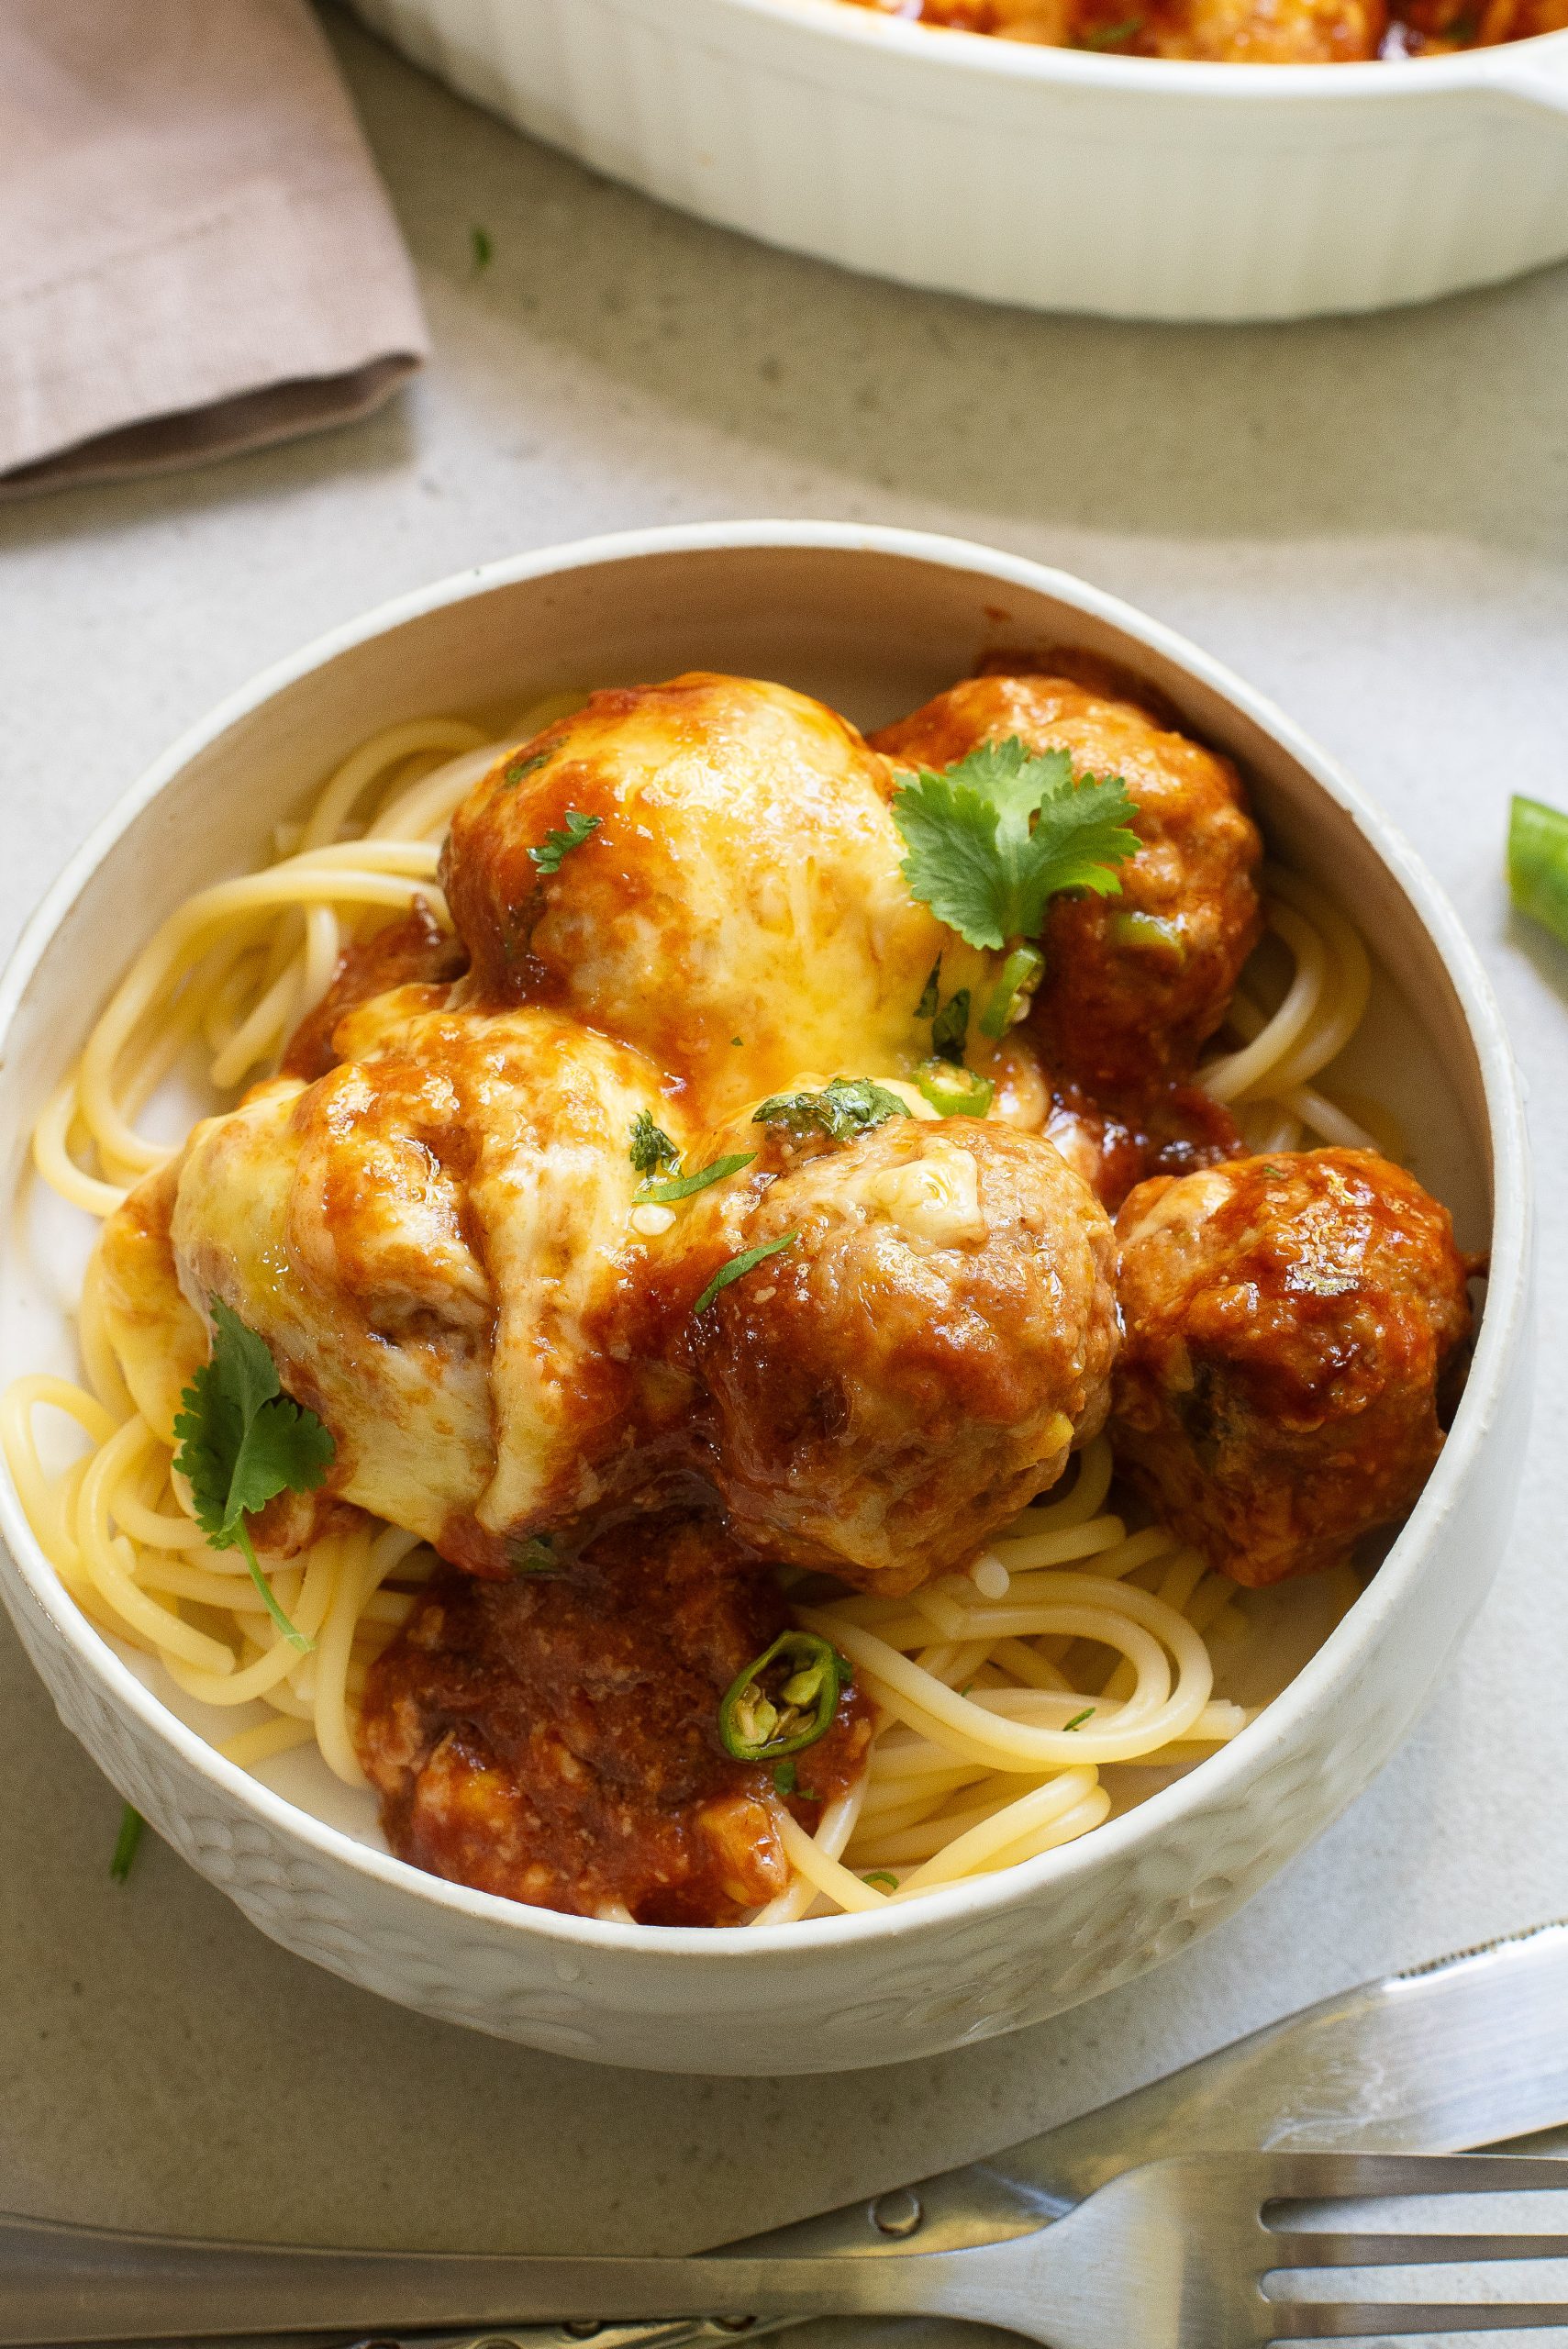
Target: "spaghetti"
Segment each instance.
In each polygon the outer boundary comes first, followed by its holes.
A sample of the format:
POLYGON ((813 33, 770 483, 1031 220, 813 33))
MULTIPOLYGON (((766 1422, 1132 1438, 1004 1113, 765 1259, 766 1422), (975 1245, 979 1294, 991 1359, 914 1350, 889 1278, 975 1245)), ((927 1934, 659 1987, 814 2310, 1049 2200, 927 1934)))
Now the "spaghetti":
MULTIPOLYGON (((800 1626, 832 1641, 874 1700, 879 1723, 865 1772, 807 1833, 780 1803, 777 1822, 793 1874, 788 1889, 751 1919, 771 1926, 819 1911, 866 1911, 1037 1855, 1092 1831, 1155 1773, 1185 1766, 1239 1732, 1250 1710, 1215 1694, 1215 1658, 1255 1602, 1159 1526, 1132 1526, 1110 1506, 1111 1453, 1104 1436, 1082 1452, 1071 1490, 1029 1508, 972 1564, 901 1598, 857 1595, 797 1605, 800 1626)), ((273 1598, 309 1651, 284 1637, 239 1553, 208 1548, 164 1437, 134 1406, 106 1340, 96 1255, 82 1288, 77 1328, 85 1385, 41 1374, 18 1380, 0 1401, 0 1442, 31 1527, 68 1597, 99 1630, 155 1664, 184 1696, 236 1718, 217 1751, 250 1771, 312 1743, 338 1780, 363 1787, 353 1720, 371 1664, 408 1617, 438 1559, 415 1535, 364 1519, 266 1568, 273 1598), (63 1466, 39 1422, 64 1417, 84 1445, 63 1466)), ((422 719, 382 731, 334 771, 302 822, 278 827, 270 864, 198 892, 168 918, 135 960, 35 1130, 36 1170, 71 1206, 102 1219, 172 1152, 146 1137, 138 1121, 163 1085, 193 1067, 217 1107, 263 1070, 330 985, 345 946, 421 901, 447 924, 436 872, 451 812, 502 750, 580 706, 572 694, 529 707, 500 742, 462 719, 422 719)), ((1371 985, 1369 959, 1352 927, 1300 876, 1276 868, 1264 876, 1272 941, 1249 975, 1288 959, 1289 974, 1272 1007, 1252 985, 1236 995, 1224 1043, 1197 1074, 1256 1150, 1294 1150, 1308 1140, 1398 1151, 1380 1112, 1377 1136, 1317 1085, 1361 1023, 1371 985)), ((1340 1612, 1355 1593, 1347 1570, 1333 1601, 1340 1612)))

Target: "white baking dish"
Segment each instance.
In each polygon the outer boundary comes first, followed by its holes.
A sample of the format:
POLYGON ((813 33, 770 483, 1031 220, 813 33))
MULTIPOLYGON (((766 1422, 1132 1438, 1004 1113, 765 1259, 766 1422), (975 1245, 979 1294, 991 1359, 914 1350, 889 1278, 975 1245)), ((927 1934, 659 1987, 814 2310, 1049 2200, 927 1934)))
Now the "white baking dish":
POLYGON ((191 889, 253 864, 306 788, 376 727, 429 712, 492 708, 588 678, 618 683, 703 664, 780 678, 824 695, 867 726, 908 710, 1000 641, 1074 646, 1132 669, 1174 705, 1187 726, 1241 762, 1270 840, 1375 941, 1381 962, 1355 1080, 1391 1106, 1416 1139, 1415 1170, 1453 1207, 1462 1244, 1491 1247, 1491 1282, 1468 1386, 1440 1461, 1369 1589, 1274 1703, 1211 1760, 1074 1844, 884 1911, 751 1930, 643 1928, 529 1909, 420 1873, 387 1854, 368 1793, 350 1792, 305 1749, 252 1779, 212 1749, 235 1719, 203 1714, 140 1659, 104 1640, 65 1596, 0 1472, 0 1594, 68 1726, 159 1831, 282 1944, 371 1989, 444 2019, 552 2050, 626 2065, 712 2073, 839 2072, 926 2054, 1039 2020, 1139 1974, 1228 1915, 1359 1794, 1431 1693, 1491 1581, 1518 1485, 1531 1373, 1528 1168, 1517 1078, 1488 985, 1451 907, 1379 815, 1282 714, 1194 647, 1095 589, 1014 556, 913 532, 789 522, 694 525, 534 553, 423 589, 337 631, 234 694, 146 773, 60 878, 0 980, 0 1195, 20 1197, 0 1236, 0 1377, 74 1364, 68 1311, 87 1243, 84 1220, 26 1176, 28 1131, 135 949, 191 889))
POLYGON ((858 270, 995 300, 1131 317, 1234 321, 1376 309, 1496 281, 1568 255, 1568 32, 1444 58, 1315 67, 1216 65, 1089 54, 934 29, 829 0, 352 0, 363 18, 465 95, 602 171, 710 219, 858 270))

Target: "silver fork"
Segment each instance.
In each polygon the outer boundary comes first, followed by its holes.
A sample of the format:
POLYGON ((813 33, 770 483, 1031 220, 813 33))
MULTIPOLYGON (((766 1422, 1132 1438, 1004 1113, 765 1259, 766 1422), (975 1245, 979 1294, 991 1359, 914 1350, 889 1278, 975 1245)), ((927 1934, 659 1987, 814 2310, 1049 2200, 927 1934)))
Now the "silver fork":
POLYGON ((1172 2160, 1123 2173, 1048 2227, 999 2243, 893 2257, 480 2258, 195 2243, 0 2219, 0 2343, 121 2343, 359 2331, 384 2345, 388 2332, 478 2326, 471 2349, 504 2349, 507 2327, 528 2321, 705 2316, 928 2314, 991 2324, 1062 2349, 1261 2349, 1273 2343, 1568 2326, 1568 2300, 1453 2302, 1303 2297, 1284 2282, 1285 2272, 1568 2259, 1568 2232, 1415 2233, 1349 2223, 1306 2229, 1274 2205, 1568 2191, 1568 2160, 1524 2157, 1235 2154, 1172 2160))

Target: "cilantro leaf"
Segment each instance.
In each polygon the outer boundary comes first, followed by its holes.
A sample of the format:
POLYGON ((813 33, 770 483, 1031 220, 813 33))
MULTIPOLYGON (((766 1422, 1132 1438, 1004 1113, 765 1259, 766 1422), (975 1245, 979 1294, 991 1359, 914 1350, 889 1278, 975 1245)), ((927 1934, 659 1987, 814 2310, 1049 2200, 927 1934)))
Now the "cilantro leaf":
POLYGON ((794 1244, 801 1236, 798 1230, 758 1244, 738 1254, 720 1265, 691 1308, 694 1317, 701 1317, 722 1290, 755 1268, 760 1263, 794 1244))
POLYGON ((939 1011, 932 1021, 932 1056, 959 1064, 962 1063, 967 1036, 971 1004, 971 990, 963 988, 957 991, 939 1011))
POLYGON ((274 1362, 264 1342, 216 1295, 209 1299, 214 1335, 211 1355, 181 1395, 184 1409, 175 1419, 175 1468, 189 1482, 196 1521, 215 1550, 239 1548, 270 1615, 292 1643, 305 1653, 314 1644, 296 1631, 276 1600, 257 1559, 245 1521, 281 1491, 309 1491, 320 1486, 336 1452, 335 1441, 319 1418, 283 1394, 274 1362))
POLYGON ((848 1141, 895 1117, 909 1117, 912 1113, 896 1094, 867 1078, 850 1080, 835 1076, 825 1089, 774 1096, 764 1101, 754 1113, 752 1122, 779 1125, 795 1136, 817 1130, 836 1141, 848 1141))
POLYGON ((662 1180, 651 1180, 644 1183, 634 1195, 634 1204, 671 1204, 693 1196, 740 1171, 753 1162, 757 1152, 742 1152, 723 1156, 698 1171, 662 1180))
POLYGON ((678 1164, 680 1152, 670 1136, 655 1123, 651 1112, 645 1108, 639 1112, 630 1129, 629 1157, 633 1171, 645 1177, 658 1174, 664 1167, 673 1168, 678 1164))
POLYGON ((528 854, 542 874, 557 873, 565 855, 584 843, 602 825, 602 817, 585 815, 573 808, 565 811, 563 827, 548 831, 543 842, 528 849, 528 854))
POLYGON ((1000 949, 1011 939, 1040 936, 1050 897, 1066 888, 1119 895, 1116 866, 1137 853, 1140 844, 1130 822, 1137 810, 1121 776, 1073 778, 1070 753, 1060 747, 1035 755, 1016 738, 983 744, 940 774, 924 769, 895 794, 893 813, 908 852, 901 868, 912 894, 975 948, 1000 949))

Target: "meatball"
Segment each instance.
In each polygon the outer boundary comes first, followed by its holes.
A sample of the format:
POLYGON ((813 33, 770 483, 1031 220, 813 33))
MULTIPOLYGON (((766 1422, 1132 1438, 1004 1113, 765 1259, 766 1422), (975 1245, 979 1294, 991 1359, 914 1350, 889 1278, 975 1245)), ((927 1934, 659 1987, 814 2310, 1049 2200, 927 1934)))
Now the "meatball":
POLYGON ((860 4, 917 16, 928 23, 1040 44, 1107 49, 1125 53, 1246 62, 1332 62, 1375 56, 1385 20, 1384 0, 1148 0, 1141 13, 1129 14, 1115 0, 918 0, 912 10, 900 0, 860 0, 860 4))
POLYGON ((999 1124, 955 1119, 932 1125, 897 1117, 842 1145, 799 1153, 752 1198, 740 1189, 693 1229, 689 1278, 704 1277, 740 1251, 785 1241, 689 1321, 695 1367, 710 1399, 714 1477, 739 1536, 762 1553, 826 1569, 851 1583, 897 1595, 967 1558, 1063 1469, 1071 1450, 1102 1426, 1117 1337, 1110 1223, 1092 1195, 1049 1141, 999 1124))
MULTIPOLYGON (((701 1519, 651 1517, 604 1534, 558 1578, 528 1574, 504 1585, 445 1572, 428 1587, 406 1627, 371 1668, 358 1731, 361 1759, 380 1798, 384 1829, 396 1855, 446 1878, 535 1905, 584 1915, 623 1914, 651 1924, 725 1925, 784 1888, 789 1874, 776 1822, 780 1800, 768 1770, 731 1760, 718 1742, 718 1706, 732 1683, 790 1621, 773 1575, 701 1519)), ((797 1816, 815 1827, 821 1807, 858 1776, 871 1739, 868 1705, 846 1689, 827 1735, 797 1756, 797 1816)))
POLYGON ((1221 1024, 1243 964, 1261 931, 1256 876, 1262 849, 1231 762, 1161 726, 1141 707, 1060 677, 984 675, 958 685, 871 740, 895 763, 941 769, 985 741, 1018 738, 1031 750, 1066 749, 1077 774, 1120 774, 1136 804, 1140 852, 1119 868, 1120 896, 1062 895, 1051 906, 1045 942, 1046 971, 1030 1012, 1031 1024, 1053 1075, 1095 1096, 1167 1084, 1191 1074, 1200 1046, 1221 1024))
POLYGON ((1400 1516, 1412 1506, 1443 1443, 1440 1411, 1471 1330, 1466 1264, 1455 1248, 1449 1213, 1404 1171, 1371 1152, 1334 1149, 1242 1158, 1200 1173, 1147 1182, 1130 1195, 1119 1215, 1119 1298, 1126 1333, 1115 1376, 1111 1434, 1118 1466, 1163 1521, 1238 1582, 1256 1587, 1343 1562, 1362 1534, 1400 1516))
POLYGON ((900 871, 906 851, 890 809, 892 774, 850 724, 819 703, 774 684, 695 674, 664 685, 606 692, 496 766, 455 813, 444 871, 454 919, 474 959, 474 985, 485 1001, 549 1003, 634 1046, 686 1085, 704 1114, 716 1119, 792 1083, 801 1071, 898 1074, 931 1050, 917 1011, 929 972, 946 949, 949 987, 980 984, 984 966, 910 896, 900 871), (574 819, 580 839, 550 868, 548 842, 567 841, 574 819))

